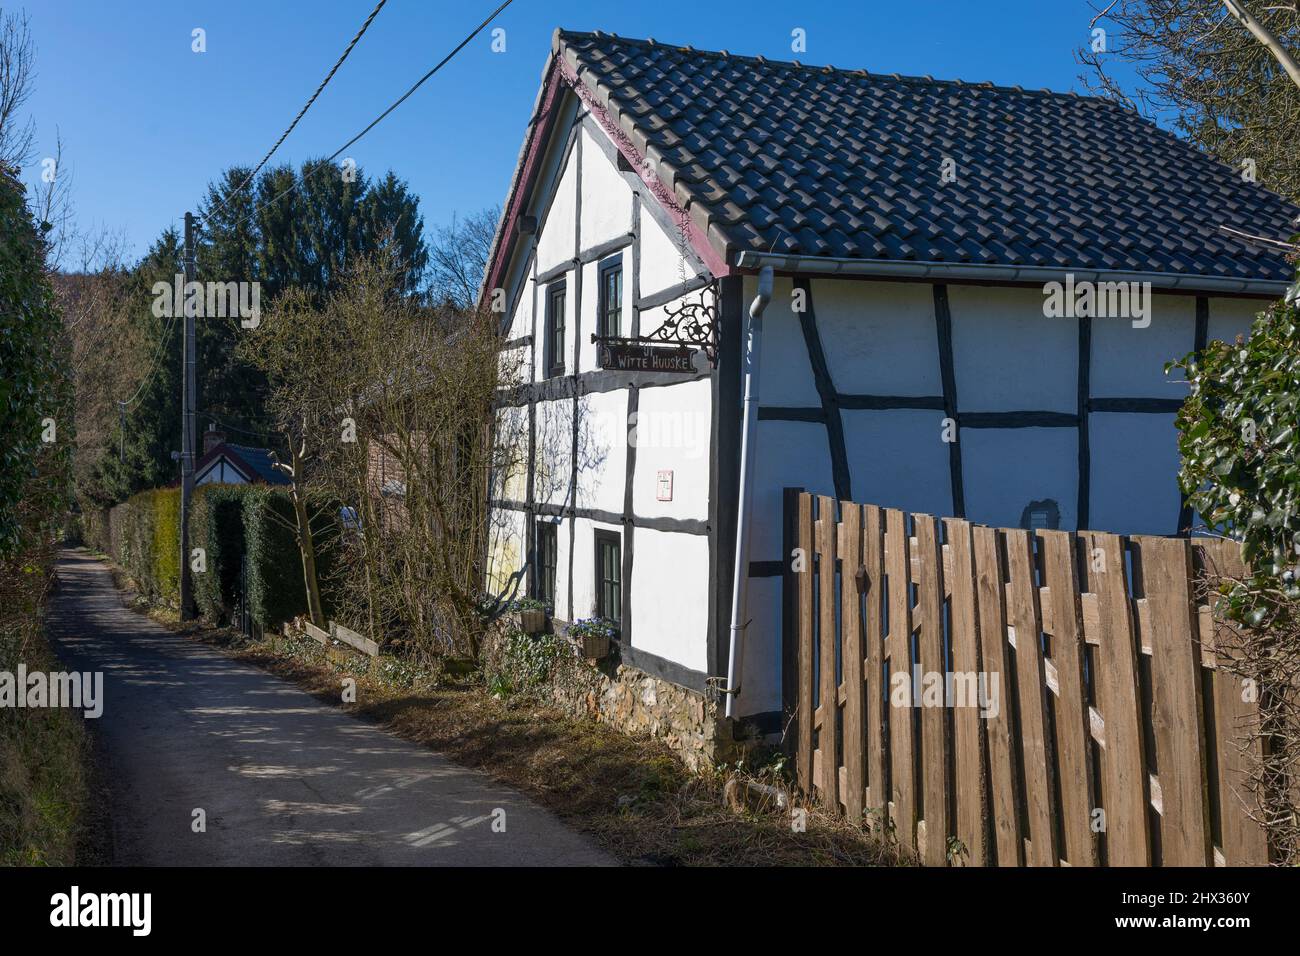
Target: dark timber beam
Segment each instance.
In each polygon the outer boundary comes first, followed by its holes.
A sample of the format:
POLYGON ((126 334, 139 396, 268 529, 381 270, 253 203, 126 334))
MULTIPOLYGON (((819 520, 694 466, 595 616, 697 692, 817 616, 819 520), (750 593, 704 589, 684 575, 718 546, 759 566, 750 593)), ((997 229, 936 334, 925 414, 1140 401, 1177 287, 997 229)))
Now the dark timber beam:
POLYGON ((804 291, 804 308, 798 315, 817 391, 821 399, 828 439, 835 494, 841 500, 852 500, 851 476, 847 458, 847 449, 837 396, 818 331, 810 279, 800 276, 793 280, 794 288, 804 291))
POLYGON ((943 390, 943 410, 946 417, 956 423, 957 431, 954 441, 949 442, 949 468, 953 514, 957 517, 965 517, 964 483, 960 431, 965 422, 958 417, 958 405, 952 337, 952 320, 946 284, 934 284, 933 289, 937 342, 943 390))
POLYGON ((1091 351, 1092 326, 1090 316, 1078 317, 1078 362, 1077 385, 1078 471, 1076 517, 1076 530, 1087 529, 1090 518, 1090 426, 1089 413, 1092 407, 1090 399, 1091 351))

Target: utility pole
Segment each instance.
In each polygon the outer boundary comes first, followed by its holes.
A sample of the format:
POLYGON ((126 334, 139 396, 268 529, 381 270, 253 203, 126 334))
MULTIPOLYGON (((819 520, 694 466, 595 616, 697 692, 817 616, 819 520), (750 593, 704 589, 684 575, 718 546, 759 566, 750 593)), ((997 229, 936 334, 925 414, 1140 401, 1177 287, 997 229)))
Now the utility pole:
POLYGON ((195 458, 195 433, 194 420, 197 391, 196 380, 195 313, 198 307, 190 308, 189 284, 195 281, 196 270, 192 213, 186 212, 184 220, 184 256, 183 263, 185 284, 180 305, 184 312, 183 330, 182 445, 182 481, 180 531, 180 620, 192 620, 193 592, 189 542, 189 521, 192 495, 195 458))

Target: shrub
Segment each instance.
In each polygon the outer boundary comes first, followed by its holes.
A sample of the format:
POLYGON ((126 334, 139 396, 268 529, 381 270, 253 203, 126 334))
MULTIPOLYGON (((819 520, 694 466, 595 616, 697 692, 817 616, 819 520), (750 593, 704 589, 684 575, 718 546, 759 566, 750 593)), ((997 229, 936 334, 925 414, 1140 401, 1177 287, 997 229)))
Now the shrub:
POLYGON ((487 679, 490 691, 498 696, 506 696, 511 692, 528 690, 543 684, 550 676, 554 667, 569 647, 562 637, 546 634, 533 636, 514 631, 504 636, 495 665, 487 679))
POLYGON ((205 548, 206 572, 194 576, 194 595, 201 614, 212 623, 223 624, 229 622, 238 599, 240 571, 245 548, 243 502, 250 489, 245 485, 208 484, 200 487, 196 492, 191 520, 191 537, 194 547, 205 548))
MULTIPOLYGON (((1199 355, 1190 355, 1170 366, 1186 369, 1191 391, 1178 416, 1182 462, 1180 480, 1190 503, 1213 529, 1243 541, 1243 558, 1256 574, 1278 584, 1295 564, 1300 534, 1300 436, 1300 311, 1280 301, 1256 317, 1247 342, 1210 342, 1199 355)), ((1261 610, 1243 605, 1239 609, 1252 626, 1261 623, 1261 610)), ((1289 600, 1300 599, 1300 590, 1289 576, 1282 587, 1289 600)))
POLYGON ((86 547, 105 554, 110 553, 111 544, 110 537, 110 510, 101 508, 90 508, 80 513, 81 529, 83 541, 86 547))
MULTIPOLYGON (((34 224, 22 185, 7 165, 0 162, 0 670, 11 673, 21 665, 46 672, 59 666, 45 640, 43 618, 53 574, 52 538, 68 505, 70 450, 74 436, 71 391, 62 324, 49 283, 48 243, 34 224), (52 443, 44 440, 53 425, 52 443)), ((85 734, 81 717, 69 710, 51 707, 23 708, 4 706, 0 708, 0 865, 64 865, 75 862, 78 817, 85 798, 85 734)), ((0 80, 0 99, 16 91, 19 104, 25 95, 21 79, 15 88, 4 75, 0 80)), ((6 35, 0 41, 10 53, 15 49, 6 35)))
POLYGON ((60 316, 48 276, 45 238, 35 228, 22 185, 8 167, 0 162, 0 558, 14 556, 37 544, 67 508, 70 446, 73 436, 71 392, 60 316), (52 423, 55 441, 49 445, 43 440, 52 423))
POLYGON ((1215 646, 1229 658, 1223 669, 1255 687, 1260 712, 1256 729, 1250 731, 1262 759, 1252 758, 1244 782, 1252 797, 1250 811, 1269 828, 1273 854, 1280 864, 1300 861, 1300 804, 1294 779, 1300 760, 1300 666, 1300 586, 1296 567, 1300 550, 1300 454, 1300 312, 1294 301, 1275 303, 1256 318, 1247 341, 1209 343, 1199 355, 1190 355, 1170 366, 1186 369, 1191 392, 1178 417, 1182 488, 1211 529, 1240 540, 1248 572, 1239 579, 1222 575, 1215 594, 1197 598, 1214 602, 1236 626, 1228 625, 1215 631, 1215 646))
MULTIPOLYGON (((250 609, 254 618, 264 627, 273 629, 299 615, 308 613, 301 555, 295 533, 296 521, 292 502, 286 490, 264 486, 252 486, 243 497, 242 508, 245 546, 248 558, 248 588, 250 609)), ((311 525, 315 541, 318 576, 322 583, 330 577, 335 550, 332 544, 337 538, 331 510, 325 507, 311 525)), ((322 586, 322 610, 328 616, 332 610, 327 588, 322 586)))
POLYGON ((180 549, 179 525, 180 515, 180 488, 163 488, 141 492, 113 508, 107 517, 107 533, 102 540, 98 531, 91 543, 107 553, 124 568, 140 593, 152 601, 175 605, 179 603, 180 549))
POLYGON ((152 507, 153 545, 151 557, 151 572, 158 599, 170 605, 179 605, 180 577, 180 505, 181 493, 179 487, 147 491, 148 501, 145 507, 152 507))

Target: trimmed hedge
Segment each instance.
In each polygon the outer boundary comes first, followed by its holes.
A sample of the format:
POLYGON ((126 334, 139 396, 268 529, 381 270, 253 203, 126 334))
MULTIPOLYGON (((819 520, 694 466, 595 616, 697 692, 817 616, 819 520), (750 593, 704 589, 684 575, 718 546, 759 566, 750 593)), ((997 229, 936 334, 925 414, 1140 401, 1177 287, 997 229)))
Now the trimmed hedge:
POLYGON ((109 516, 107 541, 100 540, 100 531, 94 532, 89 540, 95 546, 107 552, 125 569, 139 591, 153 601, 176 606, 179 601, 179 526, 180 492, 179 488, 162 488, 139 493, 111 510, 109 516))
POLYGON ((218 624, 228 623, 232 618, 239 596, 240 565, 245 549, 243 506, 249 485, 206 484, 196 491, 191 519, 191 536, 195 547, 203 547, 206 552, 206 573, 194 575, 194 595, 200 612, 204 618, 218 624))
MULTIPOLYGON (((288 529, 295 524, 294 510, 287 491, 266 486, 252 486, 243 501, 243 520, 248 567, 248 585, 250 609, 254 618, 265 627, 277 628, 284 622, 308 612, 301 557, 295 535, 288 529)), ((317 578, 321 585, 322 612, 328 617, 332 609, 326 584, 333 565, 333 519, 325 513, 312 526, 316 549, 317 578)))
POLYGON ((151 565, 156 596, 165 603, 179 606, 180 562, 180 489, 157 489, 146 493, 154 512, 152 520, 153 536, 153 545, 151 565))
POLYGON ((107 554, 111 554, 111 535, 110 530, 111 510, 106 508, 94 508, 83 511, 80 517, 82 539, 86 547, 107 554))
MULTIPOLYGON (((242 560, 248 556, 247 585, 251 615, 262 627, 273 629, 308 610, 301 559, 293 528, 295 517, 288 491, 263 485, 207 484, 196 489, 190 523, 190 548, 204 548, 206 571, 193 575, 195 600, 202 617, 216 624, 229 623, 238 600, 242 560)), ((112 556, 126 570, 138 590, 151 601, 179 606, 179 488, 144 491, 111 509, 106 518, 86 522, 88 543, 112 556)), ((333 520, 326 512, 312 528, 316 537, 318 578, 322 583, 322 607, 328 615, 331 605, 324 585, 333 564, 333 520)))

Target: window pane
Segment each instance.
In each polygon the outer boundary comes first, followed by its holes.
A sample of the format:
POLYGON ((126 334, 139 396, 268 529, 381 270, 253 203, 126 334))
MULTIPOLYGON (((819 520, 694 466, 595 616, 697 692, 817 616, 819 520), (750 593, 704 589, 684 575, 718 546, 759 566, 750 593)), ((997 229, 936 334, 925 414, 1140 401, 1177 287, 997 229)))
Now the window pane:
POLYGON ((602 334, 616 337, 621 335, 622 266, 606 268, 603 274, 601 320, 602 334))
POLYGON ((601 536, 598 540, 597 582, 598 612, 601 616, 617 621, 621 621, 621 546, 619 541, 601 536))
POLYGON ((548 370, 550 374, 562 373, 565 366, 564 348, 565 340, 565 321, 566 289, 562 286, 551 290, 548 302, 548 313, 547 318, 549 331, 548 352, 548 370))

